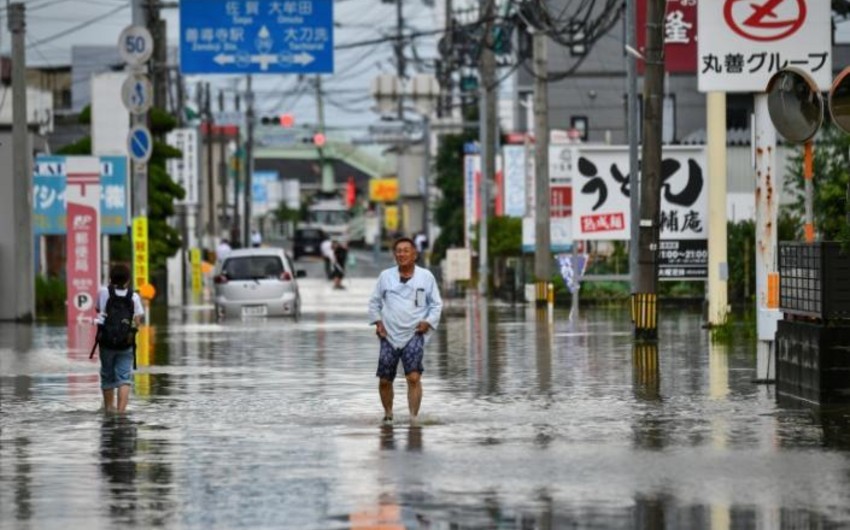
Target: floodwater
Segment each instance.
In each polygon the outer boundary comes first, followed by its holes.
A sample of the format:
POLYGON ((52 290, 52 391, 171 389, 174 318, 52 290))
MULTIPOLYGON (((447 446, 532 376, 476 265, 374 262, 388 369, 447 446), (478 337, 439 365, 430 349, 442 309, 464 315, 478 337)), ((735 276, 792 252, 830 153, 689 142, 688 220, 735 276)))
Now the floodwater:
POLYGON ((409 425, 404 380, 396 380, 395 426, 384 427, 374 372, 378 350, 373 330, 365 324, 364 293, 356 287, 343 294, 312 293, 301 322, 268 319, 215 323, 208 308, 190 308, 156 316, 139 363, 129 415, 112 418, 101 413, 96 362, 85 352, 68 352, 64 327, 0 325, 0 528, 139 528, 448 529, 665 528, 710 529, 850 527, 850 414, 777 402, 773 386, 755 384, 755 346, 743 340, 727 346, 711 344, 698 313, 676 309, 662 312, 659 348, 634 348, 625 309, 586 309, 571 322, 565 312, 556 312, 552 319, 521 306, 480 306, 472 300, 451 300, 426 353, 421 426, 409 425))

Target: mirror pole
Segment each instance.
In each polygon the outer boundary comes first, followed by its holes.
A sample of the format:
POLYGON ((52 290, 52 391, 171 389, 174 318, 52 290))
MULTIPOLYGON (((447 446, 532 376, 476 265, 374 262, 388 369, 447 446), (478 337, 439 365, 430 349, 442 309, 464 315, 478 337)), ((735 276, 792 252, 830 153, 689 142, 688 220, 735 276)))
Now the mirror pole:
POLYGON ((804 229, 806 242, 811 244, 814 240, 813 203, 813 141, 810 140, 804 143, 804 169, 803 173, 804 181, 805 221, 804 229))

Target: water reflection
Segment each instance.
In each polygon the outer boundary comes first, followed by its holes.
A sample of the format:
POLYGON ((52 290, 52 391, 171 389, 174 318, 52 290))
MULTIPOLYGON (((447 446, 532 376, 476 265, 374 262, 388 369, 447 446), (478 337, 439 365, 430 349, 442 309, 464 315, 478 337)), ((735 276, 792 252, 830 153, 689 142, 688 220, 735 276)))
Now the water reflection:
POLYGON ((667 315, 658 347, 633 347, 627 310, 588 308, 570 322, 566 312, 545 313, 460 301, 450 310, 427 351, 423 426, 377 426, 374 334, 360 316, 310 314, 298 324, 287 321, 208 322, 176 317, 151 329, 149 354, 140 356, 139 372, 148 378, 128 418, 101 418, 97 381, 73 385, 70 376, 96 373, 96 364, 67 356, 65 328, 37 329, 32 350, 13 352, 14 333, 0 336, 0 438, 0 519, 10 526, 20 519, 33 528, 51 527, 61 513, 74 513, 76 527, 291 528, 301 530, 332 528, 518 528, 535 530, 579 527, 725 529, 748 528, 841 528, 850 525, 850 411, 791 407, 776 401, 771 387, 752 385, 754 357, 746 345, 712 346, 700 328, 701 316, 680 311, 667 315))
POLYGON ((657 344, 645 343, 647 344, 634 343, 632 350, 633 382, 634 395, 638 400, 646 402, 661 402, 660 385, 659 352, 657 344))
POLYGON ((138 494, 136 485, 137 475, 136 453, 137 449, 137 428, 129 418, 124 416, 107 415, 101 423, 100 444, 100 470, 106 481, 108 494, 106 500, 111 518, 115 524, 133 524, 137 522, 138 494))

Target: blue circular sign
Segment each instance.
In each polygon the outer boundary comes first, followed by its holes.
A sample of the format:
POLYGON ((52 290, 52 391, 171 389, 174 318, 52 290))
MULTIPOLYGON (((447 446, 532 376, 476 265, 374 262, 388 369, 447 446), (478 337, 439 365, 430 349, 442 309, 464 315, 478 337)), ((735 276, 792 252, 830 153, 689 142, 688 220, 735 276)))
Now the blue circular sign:
POLYGON ((151 134, 147 127, 143 125, 136 125, 129 131, 127 143, 129 156, 134 162, 141 163, 145 163, 150 159, 152 152, 152 139, 151 134))

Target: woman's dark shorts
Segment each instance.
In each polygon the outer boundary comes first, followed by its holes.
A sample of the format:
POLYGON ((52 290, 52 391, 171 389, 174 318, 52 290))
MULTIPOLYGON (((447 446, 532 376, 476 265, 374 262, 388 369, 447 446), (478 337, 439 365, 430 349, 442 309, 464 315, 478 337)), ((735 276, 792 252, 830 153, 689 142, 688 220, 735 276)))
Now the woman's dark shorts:
POLYGON ((420 334, 415 334, 403 348, 394 348, 390 342, 385 338, 380 338, 380 353, 378 366, 376 375, 381 378, 391 381, 396 377, 397 368, 399 360, 402 362, 405 375, 415 372, 422 373, 424 369, 423 367, 424 345, 424 336, 420 334))

